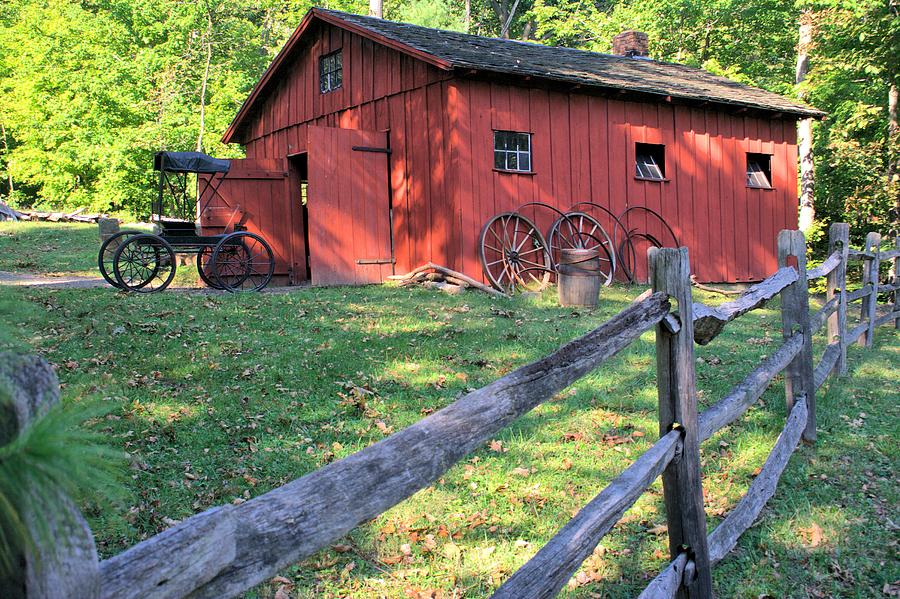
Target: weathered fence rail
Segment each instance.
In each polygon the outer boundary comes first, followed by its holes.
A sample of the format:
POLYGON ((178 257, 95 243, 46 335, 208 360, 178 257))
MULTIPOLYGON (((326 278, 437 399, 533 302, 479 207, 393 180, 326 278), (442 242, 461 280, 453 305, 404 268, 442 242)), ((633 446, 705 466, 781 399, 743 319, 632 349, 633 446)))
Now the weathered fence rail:
MULTIPOLYGON (((593 331, 561 347, 558 351, 472 392, 447 407, 365 449, 242 504, 217 507, 200 513, 112 558, 99 563, 83 524, 65 529, 59 546, 79 548, 61 556, 40 549, 47 567, 34 568, 34 555, 23 556, 27 574, 11 582, 26 599, 61 597, 61 587, 83 599, 130 597, 138 598, 233 597, 272 577, 282 568, 330 545, 356 526, 376 516, 425 487, 501 429, 595 369, 655 325, 660 438, 594 498, 494 593, 499 598, 554 597, 604 536, 657 478, 662 475, 671 561, 639 596, 646 599, 666 597, 707 598, 712 596, 711 568, 726 556, 774 493, 779 479, 800 439, 815 442, 815 393, 830 374, 846 372, 846 347, 857 341, 871 346, 875 327, 893 320, 900 329, 900 280, 897 273, 900 237, 892 251, 880 252, 880 235, 869 234, 864 251, 849 249, 849 227, 838 222, 830 230, 830 255, 821 265, 807 270, 805 240, 799 231, 782 231, 778 238, 779 270, 738 298, 714 308, 692 301, 686 248, 650 250, 651 292, 593 331), (741 417, 783 370, 788 413, 785 426, 757 477, 733 511, 709 534, 703 506, 699 444, 741 417), (780 295, 784 343, 712 407, 697 413, 694 344, 710 343, 730 322, 780 295), (825 305, 810 315, 808 280, 828 276, 825 305), (850 259, 864 260, 862 289, 848 293, 845 273, 850 259), (827 323, 827 345, 816 366, 813 362, 812 334, 827 323), (847 303, 861 299, 860 322, 847 332, 847 303), (879 285, 879 262, 893 259, 893 282, 879 285), (877 317, 878 293, 894 294, 888 313, 877 317)), ((18 431, 36 416, 37 392, 26 385, 14 398, 13 414, 26 414, 4 430, 18 431)))

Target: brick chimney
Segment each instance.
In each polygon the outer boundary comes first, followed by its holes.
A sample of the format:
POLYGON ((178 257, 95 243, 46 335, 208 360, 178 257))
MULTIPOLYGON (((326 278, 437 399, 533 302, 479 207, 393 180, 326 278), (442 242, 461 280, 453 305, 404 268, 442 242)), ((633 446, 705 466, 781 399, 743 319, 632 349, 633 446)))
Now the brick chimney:
POLYGON ((648 36, 646 33, 632 30, 627 30, 615 36, 612 42, 612 50, 613 54, 631 57, 638 56, 647 56, 649 43, 648 36))

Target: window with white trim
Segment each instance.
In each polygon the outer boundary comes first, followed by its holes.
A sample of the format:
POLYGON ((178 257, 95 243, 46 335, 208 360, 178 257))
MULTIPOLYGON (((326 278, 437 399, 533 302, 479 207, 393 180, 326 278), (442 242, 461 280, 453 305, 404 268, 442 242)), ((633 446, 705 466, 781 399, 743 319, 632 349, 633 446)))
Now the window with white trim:
POLYGON ((320 57, 319 62, 320 86, 320 92, 323 94, 330 92, 342 87, 342 55, 341 50, 339 50, 320 57))
POLYGON ((507 131, 494 131, 494 168, 498 170, 521 172, 532 172, 531 137, 530 133, 507 131))

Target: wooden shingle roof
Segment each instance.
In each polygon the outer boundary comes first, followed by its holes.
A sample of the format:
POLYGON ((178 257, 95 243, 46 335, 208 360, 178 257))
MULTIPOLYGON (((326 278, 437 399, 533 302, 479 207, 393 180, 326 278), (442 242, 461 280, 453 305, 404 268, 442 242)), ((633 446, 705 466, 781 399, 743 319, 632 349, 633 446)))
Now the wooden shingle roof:
POLYGON ((662 100, 669 98, 740 108, 747 108, 801 118, 825 116, 823 112, 775 93, 717 76, 702 69, 640 57, 634 58, 497 38, 490 38, 396 22, 365 16, 313 7, 266 72, 227 131, 223 141, 229 141, 272 76, 282 65, 283 59, 314 18, 353 31, 447 70, 518 76, 608 90, 621 90, 662 100))
POLYGON ((489 38, 395 22, 364 16, 320 9, 315 9, 438 58, 457 68, 537 77, 583 85, 625 90, 750 107, 800 116, 823 116, 822 112, 777 94, 714 75, 702 69, 644 58, 634 58, 504 39, 489 38))

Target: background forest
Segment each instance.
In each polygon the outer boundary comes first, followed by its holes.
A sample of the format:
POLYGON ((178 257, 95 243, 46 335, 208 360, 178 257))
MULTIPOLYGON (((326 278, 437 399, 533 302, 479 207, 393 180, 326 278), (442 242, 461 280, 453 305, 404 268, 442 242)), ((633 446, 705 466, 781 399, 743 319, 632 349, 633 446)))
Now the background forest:
MULTIPOLYGON (((312 3, 306 0, 5 0, 0 6, 0 198, 19 206, 82 207, 147 216, 153 187, 152 154, 159 149, 201 149, 216 156, 239 156, 240 148, 221 145, 220 138, 242 101, 312 3)), ((809 102, 829 115, 814 126, 815 200, 818 222, 846 220, 854 231, 895 228, 900 190, 900 130, 896 122, 900 80, 900 21, 898 0, 751 0, 385 0, 385 18, 491 36, 504 36, 606 52, 614 34, 631 27, 649 33, 652 58, 685 63, 809 102), (808 56, 808 73, 803 83, 795 84, 799 49, 808 56), (803 26, 809 34, 809 43, 797 45, 803 26)), ((365 13, 369 4, 358 0, 325 0, 323 7, 365 13)))

